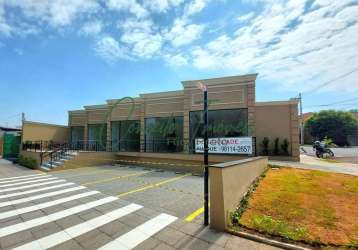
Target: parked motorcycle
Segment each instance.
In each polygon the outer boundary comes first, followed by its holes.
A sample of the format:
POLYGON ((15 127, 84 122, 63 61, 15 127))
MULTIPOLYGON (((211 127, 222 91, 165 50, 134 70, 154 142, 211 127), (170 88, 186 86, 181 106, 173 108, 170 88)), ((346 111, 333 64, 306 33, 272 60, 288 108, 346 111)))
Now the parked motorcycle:
POLYGON ((333 151, 329 148, 328 147, 324 142, 316 141, 313 145, 313 150, 314 148, 317 157, 320 158, 333 158, 334 156, 334 155, 333 151))

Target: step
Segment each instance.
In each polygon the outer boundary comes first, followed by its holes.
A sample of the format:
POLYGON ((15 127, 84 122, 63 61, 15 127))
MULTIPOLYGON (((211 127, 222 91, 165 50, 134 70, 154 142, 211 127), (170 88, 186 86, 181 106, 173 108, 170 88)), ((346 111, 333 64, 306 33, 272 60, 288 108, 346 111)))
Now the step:
POLYGON ((42 165, 41 164, 40 169, 46 171, 50 171, 51 169, 51 168, 44 166, 46 165, 42 165))

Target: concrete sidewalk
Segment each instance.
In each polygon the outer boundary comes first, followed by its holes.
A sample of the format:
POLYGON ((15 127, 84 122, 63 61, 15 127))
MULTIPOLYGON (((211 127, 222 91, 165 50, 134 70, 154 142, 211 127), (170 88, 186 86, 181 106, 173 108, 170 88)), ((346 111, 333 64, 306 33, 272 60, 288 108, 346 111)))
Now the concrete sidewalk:
POLYGON ((350 163, 342 163, 344 162, 333 163, 323 160, 317 158, 312 156, 301 154, 301 161, 299 162, 281 161, 269 161, 270 164, 274 165, 291 167, 298 168, 306 169, 317 170, 332 172, 346 174, 354 175, 358 176, 358 164, 350 163))
MULTIPOLYGON (((215 231, 196 223, 189 223, 175 214, 167 213, 159 209, 150 208, 139 200, 134 201, 126 198, 118 198, 113 195, 102 192, 98 186, 89 188, 65 176, 60 176, 54 173, 46 174, 24 168, 1 159, 0 164, 0 224, 0 250, 17 248, 22 249, 93 249, 114 247, 118 249, 238 249, 274 250, 278 248, 228 234, 215 231)), ((114 184, 102 183, 102 186, 115 188, 114 184)), ((123 183, 125 180, 117 179, 115 183, 123 183)), ((156 198, 147 193, 148 199, 156 198)), ((98 172, 93 176, 98 178, 98 172)), ((78 170, 73 170, 69 172, 78 172, 78 170)))

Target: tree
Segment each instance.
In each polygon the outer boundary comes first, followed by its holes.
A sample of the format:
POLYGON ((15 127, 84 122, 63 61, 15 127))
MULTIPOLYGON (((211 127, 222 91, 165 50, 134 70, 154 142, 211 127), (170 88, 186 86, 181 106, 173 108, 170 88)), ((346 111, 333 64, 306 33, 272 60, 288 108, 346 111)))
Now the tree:
POLYGON ((311 118, 308 119, 305 125, 305 130, 306 128, 314 139, 322 140, 326 137, 332 139, 334 143, 340 146, 348 145, 347 136, 349 135, 358 134, 358 121, 354 118, 350 112, 330 110, 324 110, 314 114, 311 118))

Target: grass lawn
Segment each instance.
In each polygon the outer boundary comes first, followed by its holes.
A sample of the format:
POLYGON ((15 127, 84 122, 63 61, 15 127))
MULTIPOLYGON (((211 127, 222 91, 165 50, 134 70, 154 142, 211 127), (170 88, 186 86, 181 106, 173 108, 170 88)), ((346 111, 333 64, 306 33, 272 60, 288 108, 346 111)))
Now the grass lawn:
POLYGON ((239 220, 239 224, 247 228, 256 230, 262 233, 280 236, 293 240, 303 241, 307 243, 314 244, 337 246, 345 246, 358 247, 358 177, 347 175, 308 170, 304 170, 288 168, 280 168, 278 169, 270 169, 260 183, 250 198, 246 209, 239 220))

